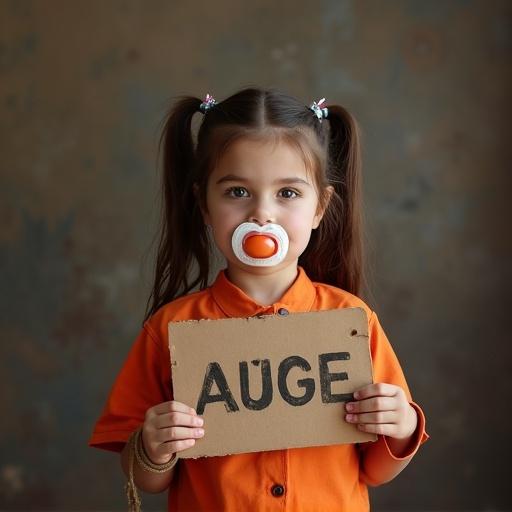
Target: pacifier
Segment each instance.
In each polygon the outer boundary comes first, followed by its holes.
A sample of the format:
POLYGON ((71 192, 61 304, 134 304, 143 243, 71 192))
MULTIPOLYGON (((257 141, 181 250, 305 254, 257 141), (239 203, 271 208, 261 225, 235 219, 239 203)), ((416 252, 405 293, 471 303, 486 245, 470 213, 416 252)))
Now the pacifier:
POLYGON ((235 254, 240 261, 251 266, 271 266, 276 265, 284 260, 288 250, 289 242, 286 231, 279 224, 267 224, 263 226, 250 222, 246 222, 239 225, 235 230, 232 236, 232 247, 235 254))

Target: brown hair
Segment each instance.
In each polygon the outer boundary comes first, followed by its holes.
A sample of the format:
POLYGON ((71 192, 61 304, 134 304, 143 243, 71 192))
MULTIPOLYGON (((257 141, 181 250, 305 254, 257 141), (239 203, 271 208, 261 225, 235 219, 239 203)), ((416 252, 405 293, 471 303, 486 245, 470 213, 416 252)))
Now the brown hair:
POLYGON ((313 231, 308 246, 297 262, 303 267, 310 279, 342 288, 355 295, 359 294, 363 279, 362 223, 361 200, 361 161, 359 135, 356 121, 344 107, 337 105, 328 105, 328 119, 321 122, 308 107, 289 95, 274 89, 246 88, 210 108, 204 117, 198 131, 196 145, 193 140, 192 119, 195 113, 200 112, 201 99, 189 96, 183 97, 176 102, 166 117, 159 148, 163 147, 163 207, 157 254, 154 284, 146 308, 145 321, 163 305, 177 297, 187 294, 197 286, 201 289, 208 287, 211 253, 211 246, 198 202, 205 206, 206 188, 209 174, 230 144, 242 137, 253 137, 284 141, 295 145, 302 153, 308 170, 313 170, 319 194, 319 204, 326 209, 320 225, 313 231), (330 184, 334 189, 330 201, 325 189, 330 184), (198 198, 193 191, 194 183, 198 188, 198 198), (195 268, 196 274, 190 279, 190 271, 195 268))

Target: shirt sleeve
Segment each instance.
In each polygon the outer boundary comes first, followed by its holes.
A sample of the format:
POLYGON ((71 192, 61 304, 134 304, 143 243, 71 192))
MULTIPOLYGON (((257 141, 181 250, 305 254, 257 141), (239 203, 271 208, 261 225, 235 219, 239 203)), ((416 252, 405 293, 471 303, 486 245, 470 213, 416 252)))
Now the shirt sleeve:
POLYGON ((119 373, 116 378, 101 415, 96 423, 91 437, 89 441, 89 446, 121 452, 131 433, 143 423, 147 409, 158 404, 172 399, 169 350, 166 344, 163 344, 151 327, 146 323, 134 343, 119 373))
POLYGON ((377 441, 360 444, 363 477, 365 481, 371 485, 377 485, 387 482, 399 473, 416 453, 420 445, 427 441, 429 437, 425 429, 425 416, 421 408, 413 401, 404 375, 398 360, 384 331, 380 324, 376 314, 372 312, 369 323, 370 348, 372 360, 374 383, 387 383, 397 385, 403 389, 411 406, 416 410, 418 417, 417 426, 407 450, 398 457, 393 454, 387 442, 387 437, 379 435, 377 441))

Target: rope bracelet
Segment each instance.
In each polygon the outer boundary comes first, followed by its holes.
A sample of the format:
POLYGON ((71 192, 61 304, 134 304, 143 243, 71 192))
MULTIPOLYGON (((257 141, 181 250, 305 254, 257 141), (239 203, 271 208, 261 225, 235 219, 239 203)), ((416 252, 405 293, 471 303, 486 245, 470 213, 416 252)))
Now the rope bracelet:
POLYGON ((135 458, 142 469, 147 472, 156 473, 163 473, 168 471, 174 467, 178 460, 175 452, 168 463, 162 464, 156 464, 151 461, 145 451, 142 442, 142 427, 132 433, 128 439, 129 451, 129 470, 128 481, 125 486, 125 490, 128 502, 128 508, 129 512, 141 512, 141 502, 134 479, 134 466, 135 458))
POLYGON ((152 473, 164 473, 172 469, 176 465, 178 458, 175 452, 169 461, 163 464, 156 464, 152 462, 146 453, 142 441, 142 429, 138 428, 132 435, 135 437, 133 441, 134 452, 137 462, 144 471, 152 473))

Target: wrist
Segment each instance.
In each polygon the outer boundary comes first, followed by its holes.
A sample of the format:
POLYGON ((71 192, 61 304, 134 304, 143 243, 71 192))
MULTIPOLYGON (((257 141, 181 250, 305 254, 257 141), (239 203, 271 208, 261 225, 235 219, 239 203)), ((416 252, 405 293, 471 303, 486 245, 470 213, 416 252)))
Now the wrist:
POLYGON ((166 462, 157 463, 150 459, 144 448, 143 443, 142 429, 135 432, 135 436, 133 444, 135 459, 140 467, 146 472, 155 473, 163 473, 171 470, 177 462, 177 457, 176 453, 171 454, 171 455, 166 462))
POLYGON ((169 463, 175 454, 171 454, 165 458, 156 458, 149 455, 147 450, 145 446, 144 439, 143 431, 141 430, 139 437, 139 441, 140 445, 139 450, 144 459, 154 465, 163 465, 169 463))

